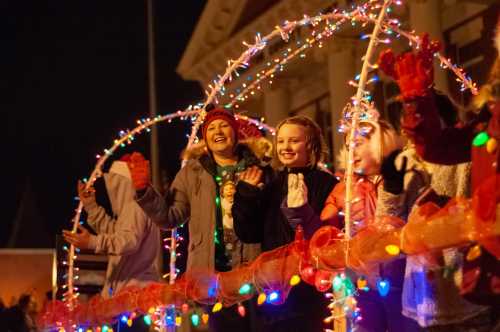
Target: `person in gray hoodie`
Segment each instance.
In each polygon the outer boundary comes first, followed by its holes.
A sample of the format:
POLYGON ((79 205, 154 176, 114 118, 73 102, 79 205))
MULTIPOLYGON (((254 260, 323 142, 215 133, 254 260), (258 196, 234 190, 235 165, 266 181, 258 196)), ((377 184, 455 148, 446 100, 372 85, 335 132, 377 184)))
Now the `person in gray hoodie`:
POLYGON ((79 183, 79 196, 88 215, 87 222, 97 235, 92 235, 81 225, 79 234, 68 231, 63 232, 65 240, 79 248, 92 250, 96 253, 109 256, 105 283, 101 295, 106 299, 127 286, 136 286, 143 287, 152 282, 156 282, 160 280, 159 270, 157 264, 161 249, 161 241, 160 230, 146 215, 135 201, 135 191, 133 187, 129 170, 126 161, 115 161, 108 172, 103 176, 112 211, 108 211, 96 202, 94 187, 86 191, 83 183, 79 183))

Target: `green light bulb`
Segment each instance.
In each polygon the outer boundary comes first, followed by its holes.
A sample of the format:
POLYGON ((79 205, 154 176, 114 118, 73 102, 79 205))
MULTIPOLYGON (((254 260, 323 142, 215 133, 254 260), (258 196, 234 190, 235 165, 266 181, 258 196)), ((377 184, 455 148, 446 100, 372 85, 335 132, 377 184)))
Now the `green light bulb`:
POLYGON ((199 324, 200 318, 198 314, 193 314, 191 317, 191 321, 193 325, 194 326, 198 326, 199 324))
POLYGON ((343 282, 341 277, 337 275, 334 279, 333 282, 333 287, 334 291, 338 292, 342 288, 343 282))
POLYGON ((472 145, 473 143, 473 146, 479 147, 485 144, 486 144, 489 139, 489 137, 487 133, 483 131, 483 132, 478 133, 473 140, 472 145))
POLYGON ((239 290, 239 294, 243 295, 248 294, 251 290, 251 285, 247 283, 246 283, 242 285, 239 290))
POLYGON ((146 314, 143 318, 144 321, 147 326, 148 324, 148 326, 152 324, 151 316, 147 315, 146 314))

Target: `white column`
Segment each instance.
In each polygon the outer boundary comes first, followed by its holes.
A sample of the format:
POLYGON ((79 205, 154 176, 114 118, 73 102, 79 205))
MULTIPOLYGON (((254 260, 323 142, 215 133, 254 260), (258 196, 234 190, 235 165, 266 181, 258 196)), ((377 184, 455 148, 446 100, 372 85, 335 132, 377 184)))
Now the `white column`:
POLYGON ((279 122, 289 116, 289 105, 290 103, 288 89, 284 86, 276 86, 268 89, 264 92, 264 107, 265 113, 266 123, 272 126, 276 126, 279 122))
MULTIPOLYGON (((443 10, 442 0, 414 0, 409 2, 410 18, 410 24, 412 29, 419 35, 425 32, 429 33, 429 34, 432 39, 436 39, 442 42, 444 48, 444 40, 442 30, 441 14, 443 10)), ((444 92, 448 92, 448 84, 447 71, 440 68, 438 61, 436 61, 434 67, 436 88, 444 92)))
POLYGON ((355 75, 356 57, 355 49, 351 43, 347 42, 345 43, 332 45, 332 49, 328 56, 328 80, 330 96, 330 109, 333 132, 333 152, 332 159, 336 161, 336 158, 341 146, 343 145, 343 135, 337 132, 337 128, 341 117, 342 111, 355 92, 353 88, 348 85, 348 81, 353 79, 355 75))

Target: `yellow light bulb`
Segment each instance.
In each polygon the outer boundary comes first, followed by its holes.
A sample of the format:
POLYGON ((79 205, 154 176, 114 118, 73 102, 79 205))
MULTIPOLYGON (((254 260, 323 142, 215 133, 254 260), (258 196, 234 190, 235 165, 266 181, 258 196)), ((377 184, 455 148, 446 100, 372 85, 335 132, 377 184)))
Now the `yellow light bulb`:
POLYGON ((468 261, 472 261, 478 258, 481 254, 481 249, 480 245, 476 245, 472 247, 471 247, 468 252, 466 256, 466 260, 468 261))
POLYGON ((221 302, 217 302, 213 307, 212 309, 212 313, 213 311, 214 313, 219 311, 221 310, 223 306, 221 302))
POLYGON ((367 280, 364 278, 358 278, 357 283, 357 285, 358 289, 362 290, 363 289, 367 286, 367 280))
POLYGON ((394 256, 398 255, 400 253, 400 249, 397 245, 391 244, 385 247, 386 252, 391 255, 394 256))
POLYGON ((293 275, 290 280, 290 285, 293 286, 294 286, 300 283, 301 279, 299 275, 293 275))
POLYGON ((176 326, 180 326, 182 323, 182 318, 181 316, 177 316, 175 320, 176 326))
POLYGON ((491 154, 495 153, 497 148, 498 144, 497 140, 495 138, 491 137, 487 142, 486 147, 487 152, 491 154))
POLYGON ((257 303, 258 305, 262 305, 266 300, 267 297, 265 293, 260 293, 257 299, 257 303))

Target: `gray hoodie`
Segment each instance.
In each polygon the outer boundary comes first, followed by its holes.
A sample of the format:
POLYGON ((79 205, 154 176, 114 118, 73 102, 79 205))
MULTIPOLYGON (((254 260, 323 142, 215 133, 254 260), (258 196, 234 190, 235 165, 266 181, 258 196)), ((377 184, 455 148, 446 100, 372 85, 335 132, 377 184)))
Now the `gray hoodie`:
POLYGON ((160 230, 145 214, 134 200, 135 191, 132 184, 126 163, 119 161, 115 161, 110 170, 104 177, 106 187, 113 212, 116 217, 110 216, 106 213, 105 209, 95 203, 84 206, 88 216, 87 222, 98 235, 91 237, 90 246, 96 253, 108 255, 108 263, 105 284, 101 295, 106 298, 115 293, 125 286, 135 285, 141 287, 150 282, 159 281, 159 271, 157 266, 158 256, 161 252, 161 243, 160 230))

